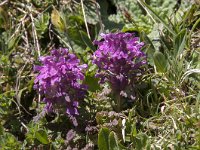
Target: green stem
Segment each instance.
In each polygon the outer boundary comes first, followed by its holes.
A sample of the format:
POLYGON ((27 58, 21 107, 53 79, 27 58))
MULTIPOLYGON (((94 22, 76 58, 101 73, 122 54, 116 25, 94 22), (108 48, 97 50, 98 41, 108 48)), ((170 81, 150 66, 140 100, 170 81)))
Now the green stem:
POLYGON ((116 93, 115 98, 116 96, 116 103, 117 107, 116 105, 116 111, 119 112, 121 111, 121 100, 120 93, 116 93))

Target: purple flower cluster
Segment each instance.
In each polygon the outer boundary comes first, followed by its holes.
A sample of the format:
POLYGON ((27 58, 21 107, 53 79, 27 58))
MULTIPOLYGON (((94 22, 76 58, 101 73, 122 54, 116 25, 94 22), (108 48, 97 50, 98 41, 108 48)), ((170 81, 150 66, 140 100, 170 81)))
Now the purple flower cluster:
POLYGON ((94 42, 98 47, 93 56, 93 63, 97 65, 99 69, 97 74, 95 75, 100 78, 102 83, 103 82, 107 81, 111 84, 111 88, 116 92, 120 92, 126 88, 128 84, 134 80, 136 75, 144 64, 146 64, 146 56, 141 50, 141 49, 144 44, 141 42, 139 42, 139 38, 134 36, 132 33, 124 33, 120 32, 120 33, 101 34, 102 40, 98 41, 94 41, 94 42))
POLYGON ((78 114, 78 113, 77 109, 79 100, 83 99, 86 91, 87 87, 79 82, 84 79, 84 75, 82 72, 83 69, 87 67, 87 65, 79 65, 80 61, 74 54, 70 54, 67 49, 63 48, 59 48, 61 49, 56 49, 51 51, 51 55, 50 56, 40 57, 40 60, 42 64, 41 66, 35 66, 35 71, 39 72, 34 82, 35 82, 34 88, 38 90, 41 95, 44 96, 43 100, 46 104, 45 110, 48 112, 61 108, 66 108, 66 113, 71 116, 78 114))

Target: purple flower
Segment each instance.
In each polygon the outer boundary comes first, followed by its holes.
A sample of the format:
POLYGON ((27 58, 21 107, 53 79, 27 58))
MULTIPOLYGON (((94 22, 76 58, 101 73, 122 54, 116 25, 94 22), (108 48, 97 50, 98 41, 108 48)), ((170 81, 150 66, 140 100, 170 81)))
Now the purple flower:
POLYGON ((135 78, 140 71, 143 65, 146 64, 146 56, 141 50, 141 49, 144 44, 145 43, 139 42, 139 37, 133 37, 135 36, 131 33, 124 33, 120 32, 120 33, 101 34, 102 40, 98 41, 94 41, 94 42, 98 47, 93 56, 93 63, 97 65, 99 69, 97 74, 95 75, 101 79, 100 82, 104 82, 107 81, 111 84, 111 88, 116 92, 119 92, 125 89, 135 78))
POLYGON ((74 115, 78 115, 78 111, 77 110, 79 101, 83 99, 86 92, 87 87, 79 82, 84 79, 84 75, 82 72, 83 69, 87 67, 87 65, 79 65, 80 61, 74 54, 70 54, 67 49, 63 48, 58 49, 52 50, 50 56, 46 56, 40 57, 40 60, 42 64, 41 66, 35 66, 34 70, 38 72, 39 72, 34 82, 35 83, 34 88, 38 90, 40 94, 44 97, 43 100, 46 104, 45 110, 48 112, 64 108, 67 114, 72 116, 74 115))

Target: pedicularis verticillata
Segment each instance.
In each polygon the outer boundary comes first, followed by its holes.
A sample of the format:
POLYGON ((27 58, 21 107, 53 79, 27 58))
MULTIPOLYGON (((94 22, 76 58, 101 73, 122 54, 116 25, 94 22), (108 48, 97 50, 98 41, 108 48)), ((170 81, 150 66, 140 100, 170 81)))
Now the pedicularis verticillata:
POLYGON ((65 110, 67 114, 71 116, 78 115, 77 106, 78 108, 78 102, 83 99, 87 89, 87 87, 81 83, 81 80, 84 80, 84 75, 82 71, 83 69, 87 67, 87 65, 79 65, 80 61, 74 54, 69 54, 68 49, 62 48, 58 49, 52 50, 50 56, 39 57, 42 64, 41 66, 35 66, 35 71, 39 72, 35 80, 35 84, 34 88, 38 90, 40 94, 44 97, 42 101, 46 103, 45 111, 46 110, 47 112, 65 110))
POLYGON ((100 83, 108 82, 110 85, 115 98, 116 99, 117 111, 120 111, 121 107, 120 93, 127 88, 129 84, 133 83, 136 78, 138 73, 141 72, 143 66, 147 63, 146 60, 146 56, 141 50, 141 49, 144 44, 145 43, 139 42, 139 37, 134 37, 134 34, 130 33, 124 33, 120 32, 120 33, 101 34, 102 40, 98 41, 94 41, 94 42, 98 47, 93 56, 93 63, 97 65, 99 69, 98 68, 98 73, 95 75, 100 78, 100 83))

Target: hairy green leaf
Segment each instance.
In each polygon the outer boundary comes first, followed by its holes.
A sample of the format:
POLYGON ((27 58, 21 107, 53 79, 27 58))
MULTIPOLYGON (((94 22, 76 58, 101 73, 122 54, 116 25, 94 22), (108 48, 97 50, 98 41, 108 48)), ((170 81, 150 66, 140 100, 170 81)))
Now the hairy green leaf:
POLYGON ((35 135, 36 139, 43 144, 48 144, 49 142, 47 134, 44 130, 40 130, 36 132, 35 135))
POLYGON ((98 135, 98 144, 99 150, 109 150, 109 133, 110 133, 109 129, 104 127, 105 128, 101 128, 98 135))
POLYGON ((111 133, 110 131, 109 138, 109 150, 120 150, 118 143, 118 141, 115 133, 112 131, 111 133))
POLYGON ((154 62, 156 69, 157 72, 161 73, 165 73, 167 71, 167 67, 168 63, 167 65, 167 60, 163 54, 164 53, 162 53, 158 51, 156 51, 153 56, 154 62))

